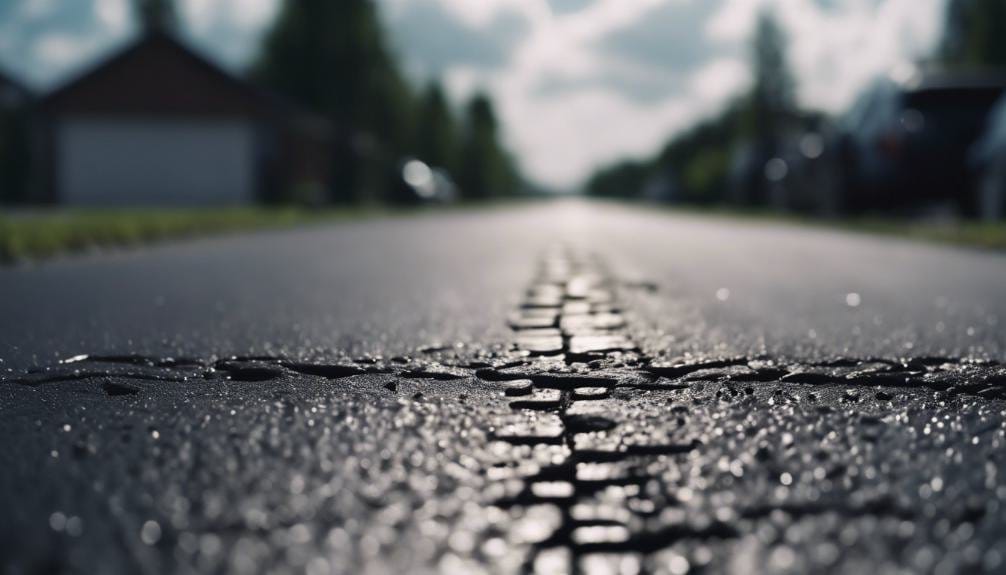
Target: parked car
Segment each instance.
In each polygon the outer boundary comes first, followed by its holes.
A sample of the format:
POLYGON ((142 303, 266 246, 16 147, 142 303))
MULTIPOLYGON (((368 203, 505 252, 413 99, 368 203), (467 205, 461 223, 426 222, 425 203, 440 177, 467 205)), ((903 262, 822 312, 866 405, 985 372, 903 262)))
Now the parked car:
POLYGON ((988 123, 982 136, 972 152, 972 163, 977 174, 978 186, 978 210, 981 218, 990 221, 1006 220, 1006 95, 998 101, 990 115, 988 123))
POLYGON ((406 158, 401 162, 400 175, 400 200, 407 203, 416 202, 450 202, 456 200, 458 194, 456 185, 446 170, 436 167, 432 167, 415 158, 406 158))
POLYGON ((848 113, 839 119, 831 143, 838 152, 836 157, 841 175, 843 203, 853 211, 885 211, 918 212, 944 205, 966 215, 975 215, 978 210, 978 195, 968 160, 969 150, 979 138, 991 110, 1006 88, 1006 77, 989 76, 929 75, 913 82, 899 83, 889 80, 880 80, 864 93, 848 113))

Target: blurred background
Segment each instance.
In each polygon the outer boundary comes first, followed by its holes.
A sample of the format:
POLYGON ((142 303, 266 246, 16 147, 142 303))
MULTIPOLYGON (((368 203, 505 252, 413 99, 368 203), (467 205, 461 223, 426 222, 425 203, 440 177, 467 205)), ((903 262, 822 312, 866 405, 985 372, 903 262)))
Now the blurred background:
MULTIPOLYGON (((1006 214, 1006 7, 1002 0, 344 0, 0 0, 0 196, 6 216, 8 256, 31 243, 11 237, 42 224, 32 214, 89 210, 154 208, 161 212, 198 207, 256 208, 231 223, 263 219, 260 206, 343 207, 456 203, 460 201, 571 194, 824 218, 877 217, 943 221, 1002 221, 1006 214)), ((192 228, 191 216, 172 225, 192 228)))

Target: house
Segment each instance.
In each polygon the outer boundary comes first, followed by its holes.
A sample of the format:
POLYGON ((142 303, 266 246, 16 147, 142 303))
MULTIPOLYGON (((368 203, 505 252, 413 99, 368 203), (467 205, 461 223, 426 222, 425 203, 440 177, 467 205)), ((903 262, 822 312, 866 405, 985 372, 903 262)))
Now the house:
POLYGON ((221 69, 164 32, 152 29, 124 50, 42 99, 39 109, 44 120, 45 174, 47 183, 42 201, 69 206, 188 206, 237 205, 280 199, 293 190, 309 186, 323 189, 327 182, 328 132, 325 124, 221 69))

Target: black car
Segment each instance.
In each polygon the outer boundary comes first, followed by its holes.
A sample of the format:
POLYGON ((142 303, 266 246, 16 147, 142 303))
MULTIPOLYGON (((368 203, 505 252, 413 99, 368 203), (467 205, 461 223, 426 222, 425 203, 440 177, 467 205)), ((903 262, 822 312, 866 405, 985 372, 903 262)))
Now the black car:
POLYGON ((968 166, 968 152, 981 134, 991 110, 1006 87, 1006 77, 982 75, 930 75, 914 82, 899 84, 889 80, 878 82, 862 96, 848 114, 839 120, 834 145, 842 181, 843 203, 852 212, 881 211, 918 212, 940 206, 948 206, 965 215, 975 215, 977 211, 976 183, 968 166))

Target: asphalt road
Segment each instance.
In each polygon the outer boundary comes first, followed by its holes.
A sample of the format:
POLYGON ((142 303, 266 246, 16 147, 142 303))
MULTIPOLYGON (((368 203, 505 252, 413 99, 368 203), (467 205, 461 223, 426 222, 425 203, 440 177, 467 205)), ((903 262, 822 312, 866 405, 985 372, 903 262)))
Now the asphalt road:
POLYGON ((818 229, 686 216, 614 206, 571 202, 360 222, 310 229, 185 242, 109 255, 95 255, 0 270, 0 318, 0 356, 12 369, 40 364, 81 353, 138 353, 197 356, 238 353, 328 354, 335 350, 394 355, 428 344, 448 342, 486 343, 505 339, 505 318, 532 274, 535 257, 557 240, 603 255, 621 277, 654 281, 660 290, 645 318, 676 339, 667 346, 746 353, 758 350, 784 355, 945 355, 1002 358, 1006 352, 1006 256, 818 229), (846 304, 849 293, 858 294, 858 308, 846 304))
POLYGON ((1006 458, 1006 328, 1006 256, 817 229, 672 214, 613 205, 565 202, 384 219, 299 230, 183 242, 113 254, 97 254, 0 270, 0 354, 5 372, 0 385, 0 509, 0 564, 5 572, 278 572, 339 573, 436 572, 649 573, 722 572, 1001 572, 1006 566, 1006 458))

